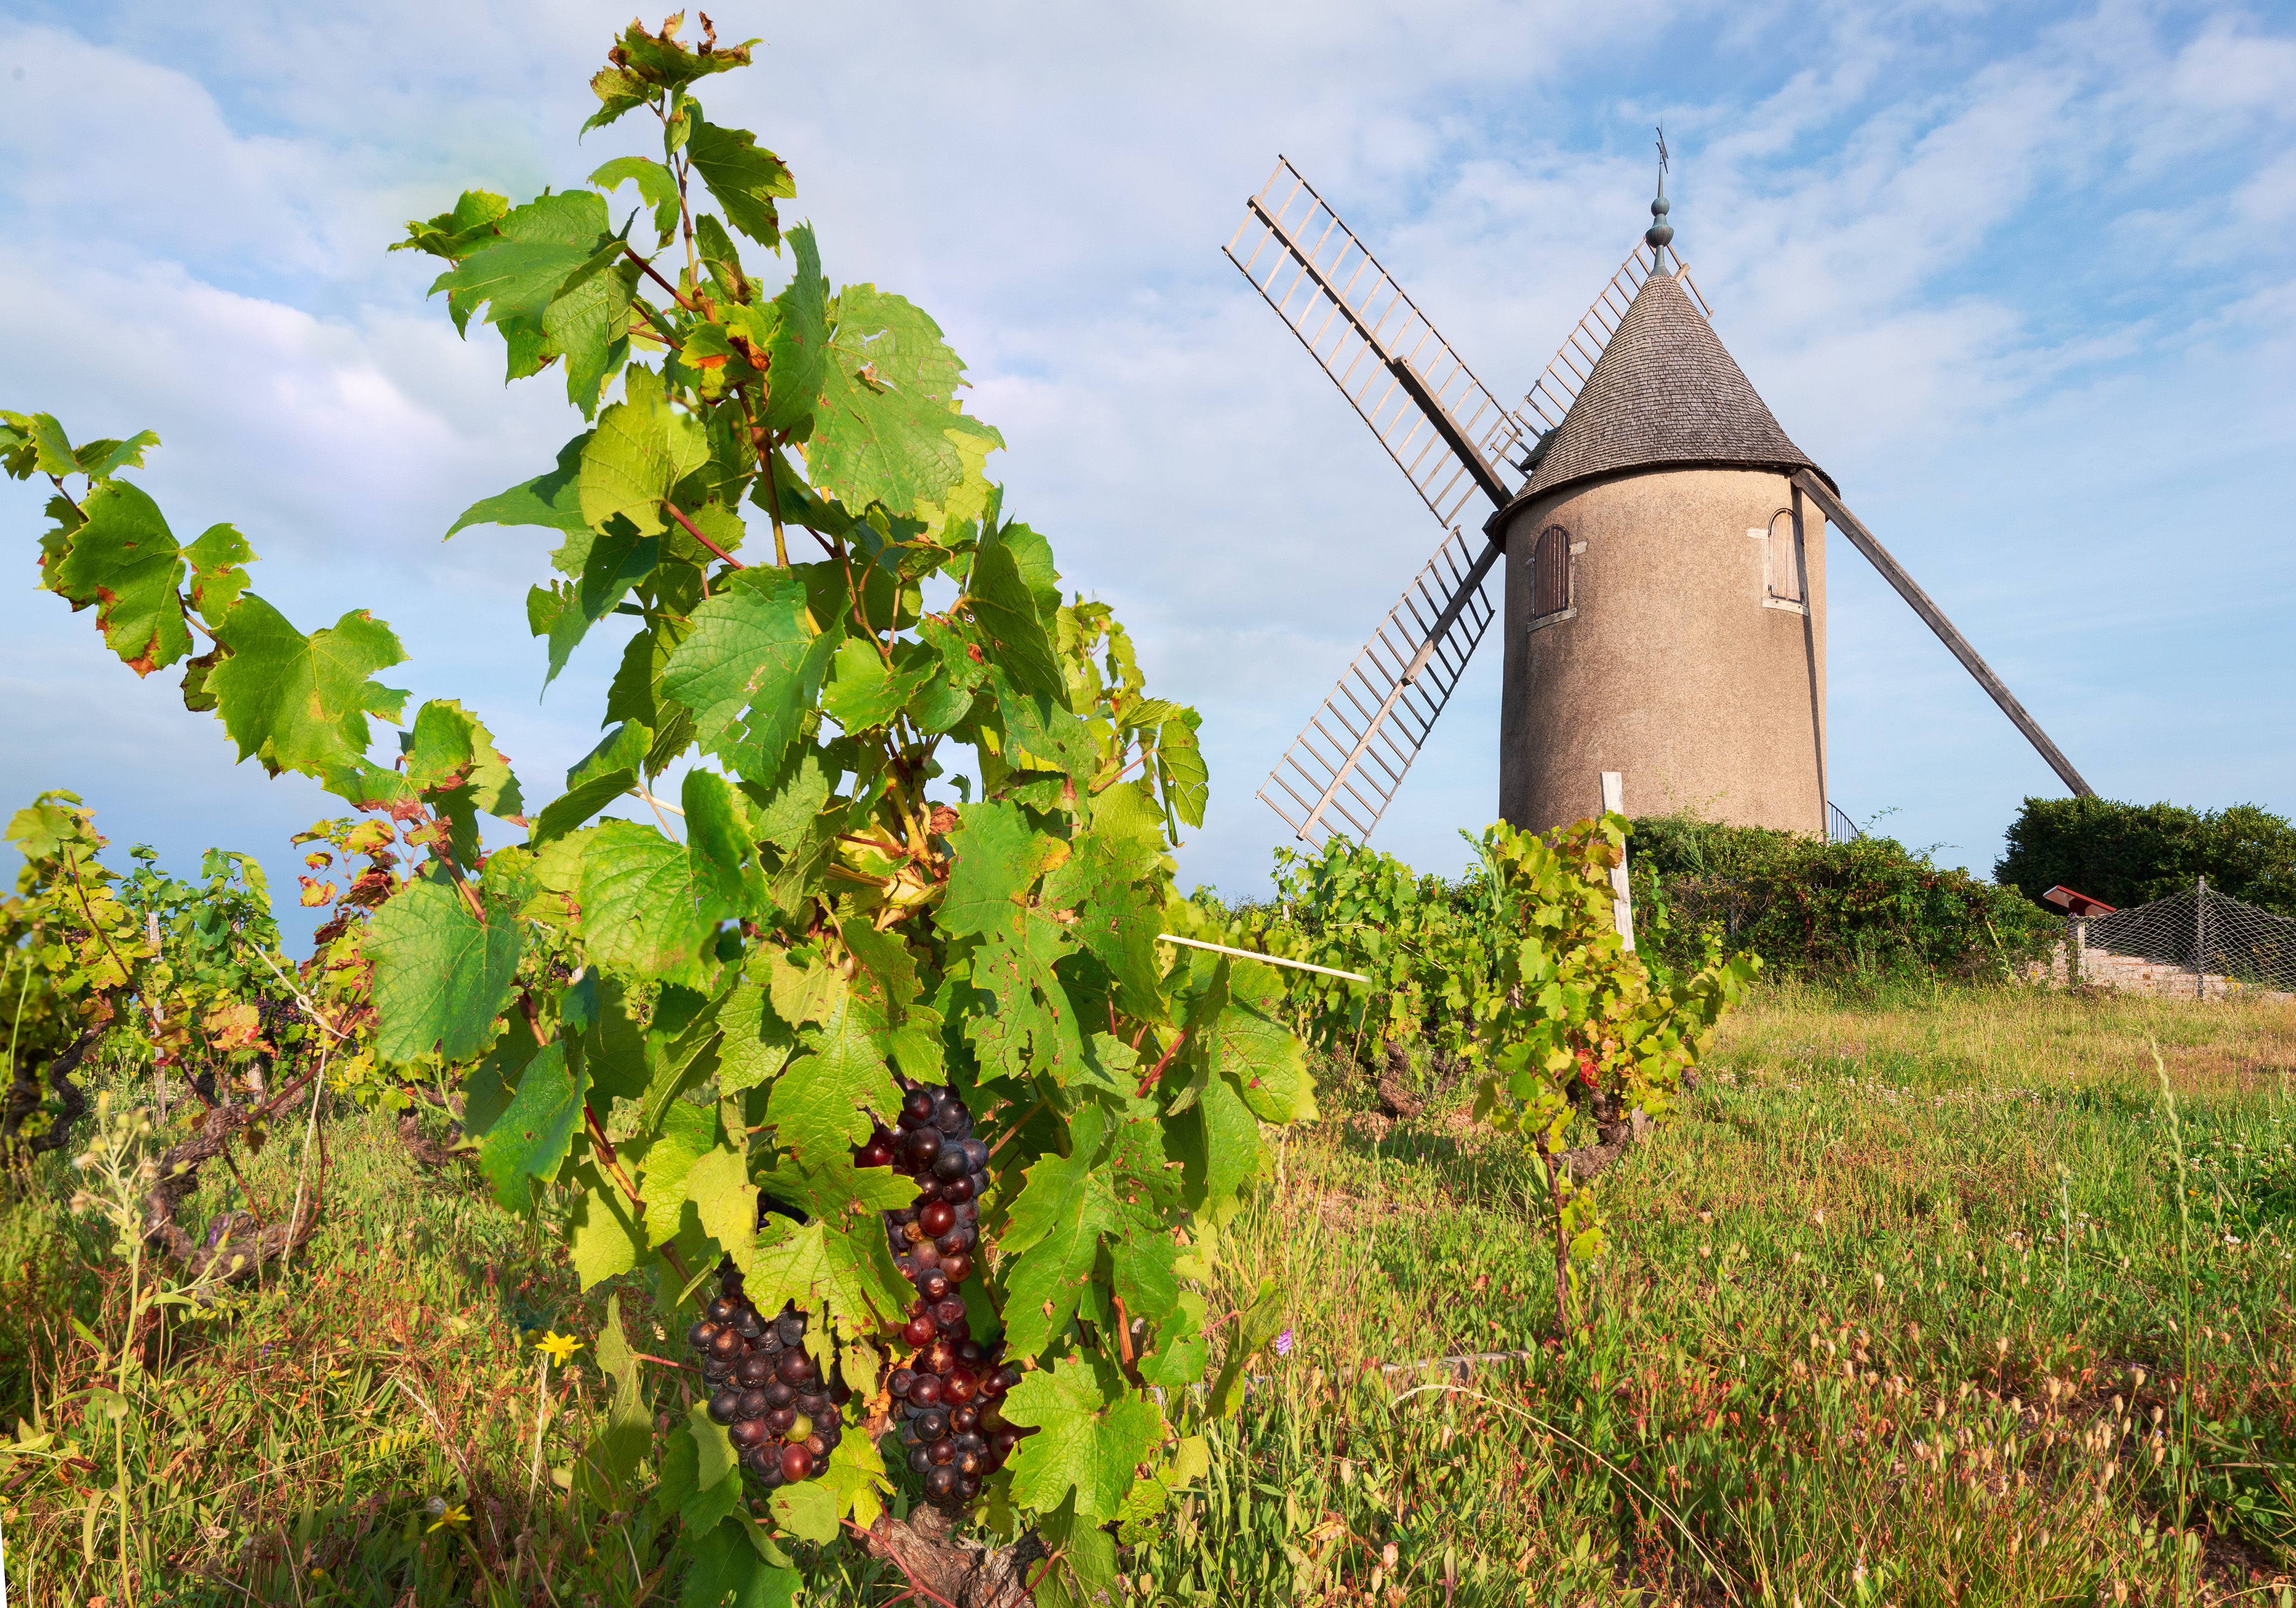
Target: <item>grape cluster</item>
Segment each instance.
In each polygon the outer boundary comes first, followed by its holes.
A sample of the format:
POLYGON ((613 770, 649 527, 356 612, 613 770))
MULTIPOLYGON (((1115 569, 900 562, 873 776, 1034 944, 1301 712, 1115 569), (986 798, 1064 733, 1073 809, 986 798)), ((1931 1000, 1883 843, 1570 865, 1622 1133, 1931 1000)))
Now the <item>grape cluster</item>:
POLYGON ((854 1155, 857 1166, 887 1166, 918 1181, 912 1205, 883 1213, 896 1264, 918 1292, 899 1336, 914 1354, 890 1374, 887 1387, 898 1403, 898 1433, 912 1468, 923 1476, 928 1498, 942 1505, 966 1503, 979 1494, 980 1480, 1002 1465, 1026 1431, 1004 1420, 1001 1400, 1021 1375, 1001 1359, 1001 1343, 972 1340, 960 1287, 974 1269, 979 1245, 979 1195, 988 1187, 988 1147, 972 1136, 972 1118, 954 1092, 945 1087, 911 1085, 894 1132, 880 1128, 854 1155))
POLYGON ((714 1389, 707 1409, 713 1421, 726 1426, 743 1467, 770 1489, 811 1477, 841 1438, 840 1409, 852 1393, 839 1377, 824 1382, 815 1360, 803 1345, 808 1317, 790 1304, 773 1318, 765 1317, 744 1296, 741 1274, 728 1259, 720 1268, 720 1292, 688 1331, 689 1343, 703 1356, 703 1376, 714 1389))

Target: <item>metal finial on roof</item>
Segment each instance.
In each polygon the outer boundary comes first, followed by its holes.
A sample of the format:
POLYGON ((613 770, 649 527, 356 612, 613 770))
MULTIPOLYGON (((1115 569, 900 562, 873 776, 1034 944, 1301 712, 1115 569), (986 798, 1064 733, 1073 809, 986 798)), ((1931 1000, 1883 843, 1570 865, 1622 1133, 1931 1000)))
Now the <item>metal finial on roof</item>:
POLYGON ((1669 154, 1664 139, 1662 126, 1658 126, 1657 145, 1660 165, 1657 195, 1650 208, 1654 220, 1645 234, 1645 242, 1652 249, 1652 273, 1662 271, 1663 252, 1674 236, 1674 230, 1665 218, 1671 208, 1664 191, 1664 178, 1669 167, 1669 154))

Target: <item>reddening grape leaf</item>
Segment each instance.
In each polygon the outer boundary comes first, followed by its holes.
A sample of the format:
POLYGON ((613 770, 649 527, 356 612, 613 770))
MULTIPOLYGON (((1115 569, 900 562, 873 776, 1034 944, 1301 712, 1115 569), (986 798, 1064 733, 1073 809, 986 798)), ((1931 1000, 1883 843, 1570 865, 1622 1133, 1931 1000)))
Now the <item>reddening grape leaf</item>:
POLYGON ((406 1062, 436 1051, 450 1062, 465 1060, 483 1051, 495 1037, 496 1019, 509 1002, 523 944, 522 926, 510 909, 492 909, 483 923, 443 868, 434 867, 412 882, 378 908, 368 923, 365 948, 374 965, 375 1053, 381 1061, 406 1062))
POLYGON ((193 645, 177 593, 184 569, 179 548, 155 502, 132 481, 100 481, 90 489, 81 504, 87 519, 72 536, 69 553, 61 563, 46 567, 45 583, 80 608, 94 603, 106 644, 140 677, 184 659, 193 645))
POLYGON ((400 738, 405 777, 450 825, 450 846, 458 865, 475 865, 480 843, 476 816, 480 810, 504 819, 521 820, 523 804, 516 780, 505 758, 494 747, 488 730, 456 701, 431 699, 419 709, 410 730, 400 738))
POLYGON ((813 487, 857 510, 877 501, 897 514, 943 500, 964 478, 967 464, 956 443, 967 438, 984 447, 1003 447, 1003 438, 994 429, 960 412, 954 397, 962 383, 963 365, 947 346, 937 324, 906 299, 861 283, 841 290, 811 439, 803 447, 813 487))
POLYGON ((1153 1401, 1129 1390, 1111 1399, 1103 1392, 1091 1366, 1081 1358, 1062 1358, 1051 1368, 1028 1372, 1004 1400, 1007 1420, 1041 1432, 1021 1441, 1011 1459, 1014 1496, 1026 1506, 1046 1511, 1058 1508, 1073 1488, 1078 1518, 1095 1524, 1113 1518, 1135 1476, 1135 1466, 1148 1457, 1164 1436, 1164 1418, 1153 1401))
POLYGON ((657 374, 637 364, 627 371, 624 400, 605 409, 584 448, 578 479, 579 506, 585 523, 601 530, 617 513, 627 519, 641 535, 659 535, 668 527, 660 505, 679 480, 709 460, 708 432, 700 420, 670 406, 657 374))
POLYGON ((315 775, 361 763, 371 739, 368 714, 398 720, 406 694, 373 681, 372 672, 403 661, 405 655, 392 630, 364 610, 347 612, 333 625, 304 636, 259 595, 247 592, 230 609, 219 635, 232 651, 209 672, 205 686, 242 758, 258 757, 273 774, 290 769, 315 775))
POLYGON ((528 1206, 526 1179, 547 1180, 554 1177, 570 1150, 575 1134, 579 1130, 587 1078, 569 1072, 562 1045, 554 1042, 539 1049, 527 1063, 512 1102, 482 1136, 479 1164, 504 1209, 519 1212, 528 1206))
POLYGON ((1105 1172, 1095 1169, 1106 1120, 1099 1106, 1084 1105, 1070 1120, 1070 1156, 1047 1153, 1028 1168, 998 1243, 1003 1254, 1011 1259, 1005 1305, 1009 1347, 1015 1356, 1037 1356, 1069 1325, 1091 1273, 1102 1233, 1118 1225, 1117 1205, 1105 1172))
POLYGON ((794 197, 794 183, 789 170, 774 153, 757 145, 753 135, 745 130, 724 128, 697 119, 686 145, 687 156, 733 226, 770 250, 779 250, 780 232, 775 200, 794 197))

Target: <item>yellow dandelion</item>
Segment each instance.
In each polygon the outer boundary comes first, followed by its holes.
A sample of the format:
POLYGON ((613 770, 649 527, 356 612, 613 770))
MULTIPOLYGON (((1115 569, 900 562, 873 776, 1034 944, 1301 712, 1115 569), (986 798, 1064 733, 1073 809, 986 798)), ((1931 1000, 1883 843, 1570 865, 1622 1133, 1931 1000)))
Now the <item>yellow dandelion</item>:
POLYGON ((554 1332, 545 1332, 545 1336, 535 1343, 537 1349, 551 1357, 554 1360, 562 1366, 573 1354, 583 1348, 583 1342, 574 1337, 560 1335, 554 1332))
POLYGON ((434 1521, 427 1529, 426 1533, 433 1532, 444 1527, 458 1525, 467 1522, 469 1515, 461 1505, 449 1505, 442 1508, 434 1521))

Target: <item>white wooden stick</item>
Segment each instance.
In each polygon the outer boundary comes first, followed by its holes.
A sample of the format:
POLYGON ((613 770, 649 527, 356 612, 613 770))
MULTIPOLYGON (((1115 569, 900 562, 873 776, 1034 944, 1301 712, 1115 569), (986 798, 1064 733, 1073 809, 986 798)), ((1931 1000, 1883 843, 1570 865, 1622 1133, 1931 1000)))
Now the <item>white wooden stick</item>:
POLYGON ((1330 975, 1369 985, 1373 980, 1360 974, 1260 953, 1244 950, 1168 934, 1158 934, 1159 939, 1221 954, 1330 975))

